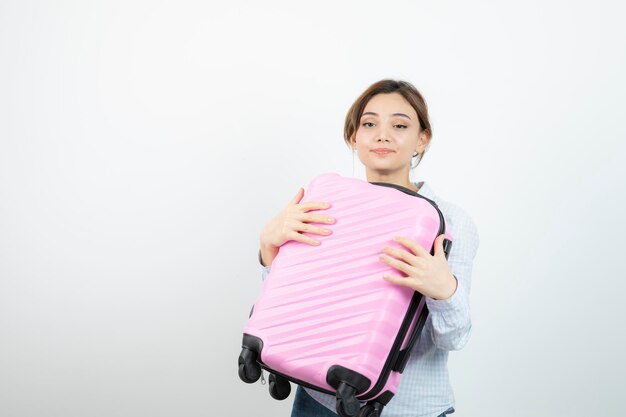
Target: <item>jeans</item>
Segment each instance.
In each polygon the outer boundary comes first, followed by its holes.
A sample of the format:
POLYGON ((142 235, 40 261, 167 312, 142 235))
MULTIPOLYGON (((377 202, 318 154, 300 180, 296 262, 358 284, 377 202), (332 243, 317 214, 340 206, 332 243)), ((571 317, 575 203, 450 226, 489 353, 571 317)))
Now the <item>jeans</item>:
MULTIPOLYGON (((298 386, 293 404, 291 417, 337 417, 337 414, 331 411, 311 397, 301 386, 298 386)), ((438 417, 444 417, 455 412, 454 408, 451 407, 438 417)), ((383 410, 383 417, 384 417, 384 408, 383 410)))

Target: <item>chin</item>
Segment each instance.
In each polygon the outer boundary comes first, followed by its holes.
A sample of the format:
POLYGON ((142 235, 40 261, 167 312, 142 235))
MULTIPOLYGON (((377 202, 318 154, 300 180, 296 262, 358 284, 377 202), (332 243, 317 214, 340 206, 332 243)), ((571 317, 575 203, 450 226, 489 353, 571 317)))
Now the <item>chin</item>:
POLYGON ((392 164, 387 161, 372 161, 369 165, 368 167, 372 170, 374 170, 383 173, 383 172, 387 173, 396 171, 402 168, 402 167, 392 164))
POLYGON ((391 175, 394 171, 394 170, 387 168, 370 167, 369 169, 372 171, 373 171, 382 176, 391 175))

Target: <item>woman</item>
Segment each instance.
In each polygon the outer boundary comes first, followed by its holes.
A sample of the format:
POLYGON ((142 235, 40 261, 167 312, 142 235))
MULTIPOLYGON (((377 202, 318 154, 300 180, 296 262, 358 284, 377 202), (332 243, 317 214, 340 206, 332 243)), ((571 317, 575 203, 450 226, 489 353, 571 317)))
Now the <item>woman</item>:
MULTIPOLYGON (((471 327, 469 304, 470 279, 473 260, 477 251, 479 240, 474 222, 460 207, 440 199, 426 183, 410 183, 409 171, 418 165, 429 146, 432 135, 427 106, 420 92, 408 82, 392 80, 382 80, 373 84, 354 102, 347 114, 344 130, 344 140, 354 150, 365 167, 367 182, 383 182, 397 184, 418 192, 437 203, 445 218, 446 226, 455 239, 447 261, 443 251, 443 234, 436 239, 434 256, 406 236, 397 239, 403 249, 381 248, 380 260, 396 269, 398 274, 381 277, 394 284, 407 286, 425 295, 430 314, 422 333, 412 352, 396 394, 383 411, 384 417, 431 417, 444 416, 454 412, 454 396, 448 379, 447 360, 449 351, 461 349, 469 338, 471 327)), ((267 275, 281 245, 290 240, 316 245, 320 242, 301 233, 325 235, 331 231, 308 223, 331 224, 335 221, 319 211, 329 207, 325 202, 299 203, 305 193, 301 187, 297 194, 281 212, 263 228, 260 237, 260 262, 264 266, 263 279, 267 275)), ((336 397, 298 386, 291 417, 306 417, 335 416, 336 397)))

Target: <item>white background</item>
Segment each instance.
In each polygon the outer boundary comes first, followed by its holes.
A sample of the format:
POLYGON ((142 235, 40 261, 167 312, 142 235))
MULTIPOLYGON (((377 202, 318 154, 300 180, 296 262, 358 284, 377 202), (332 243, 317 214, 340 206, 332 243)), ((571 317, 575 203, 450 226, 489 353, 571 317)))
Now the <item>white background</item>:
POLYGON ((342 141, 343 118, 352 102, 369 84, 386 77, 410 80, 424 93, 430 107, 434 132, 433 144, 412 179, 427 181, 438 195, 463 207, 476 221, 482 241, 474 268, 472 293, 473 335, 466 349, 451 354, 450 365, 459 416, 619 416, 626 377, 624 353, 624 255, 626 162, 625 154, 626 44, 620 2, 593 1, 455 2, 303 2, 119 1, 1 1, 0 6, 0 416, 288 416, 293 395, 284 402, 274 401, 260 384, 248 385, 238 380, 236 364, 243 325, 261 285, 257 251, 260 229, 314 176, 328 171, 363 178, 363 169, 342 141))

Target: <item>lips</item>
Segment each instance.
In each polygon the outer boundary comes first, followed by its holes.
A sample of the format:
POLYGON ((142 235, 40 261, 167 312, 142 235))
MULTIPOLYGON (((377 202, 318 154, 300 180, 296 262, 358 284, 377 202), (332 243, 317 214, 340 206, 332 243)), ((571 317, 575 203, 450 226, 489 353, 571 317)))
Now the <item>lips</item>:
POLYGON ((376 148, 371 151, 373 152, 380 155, 385 155, 390 153, 394 151, 388 148, 376 148))

